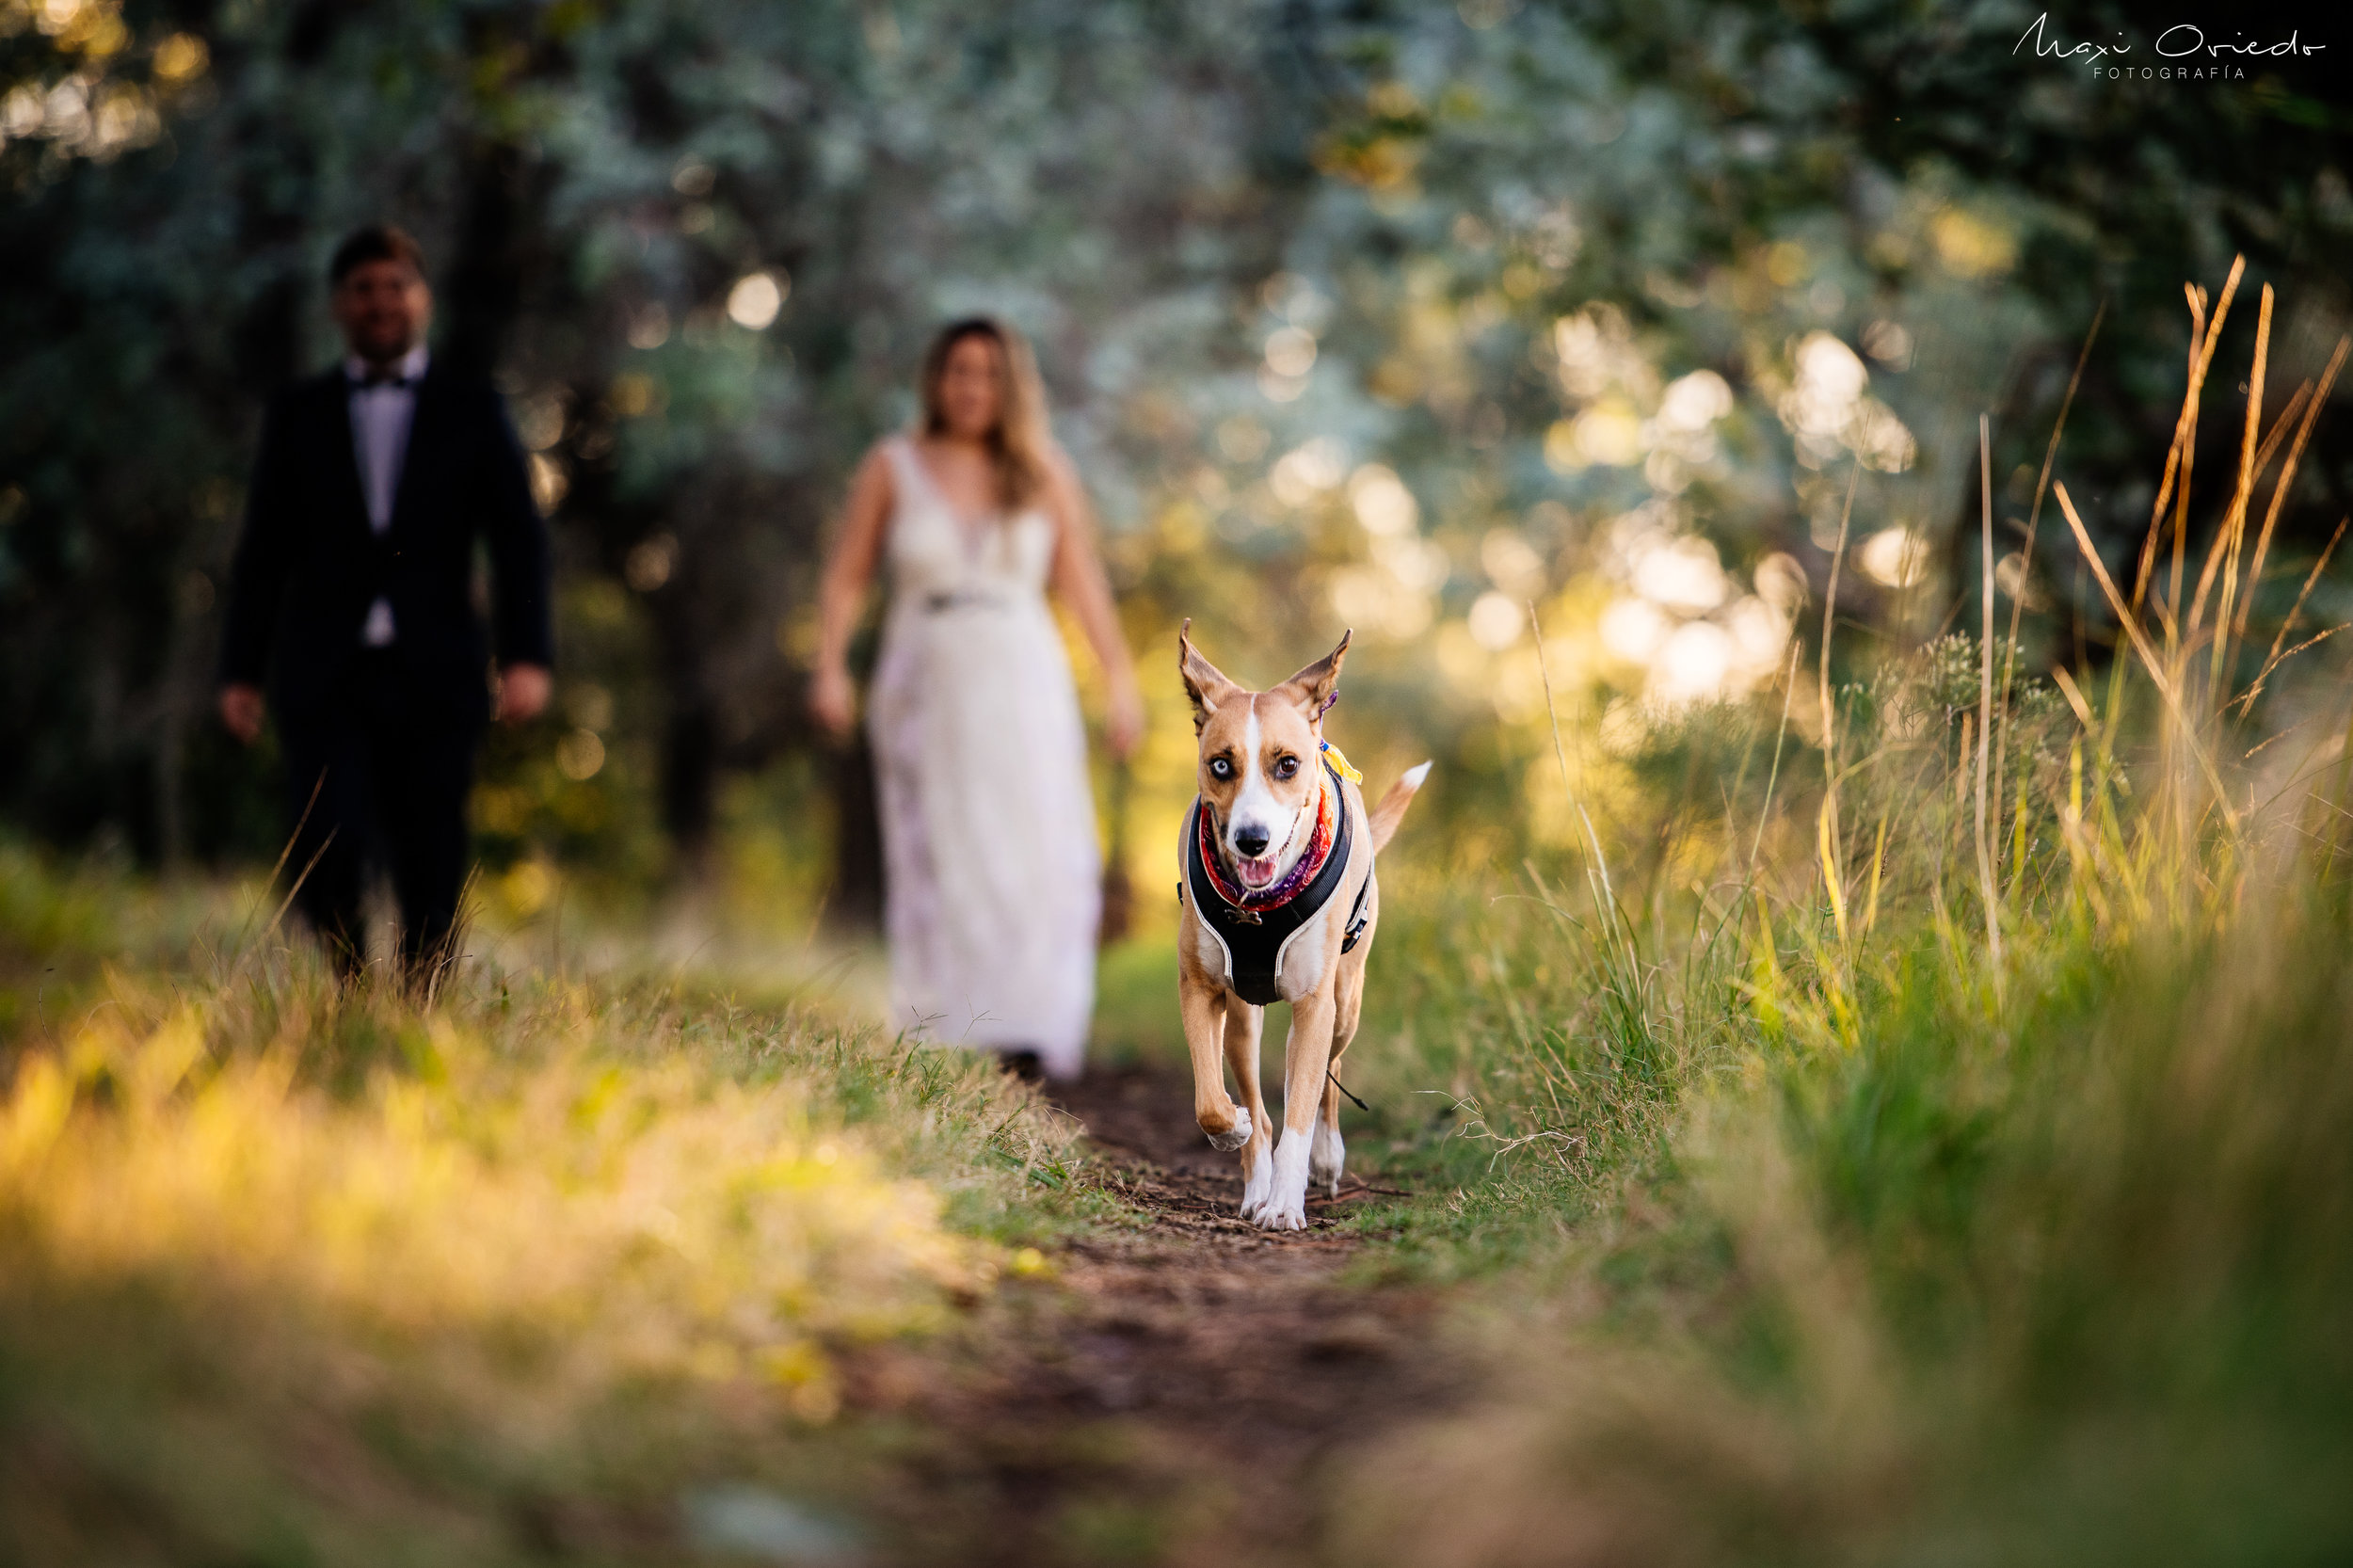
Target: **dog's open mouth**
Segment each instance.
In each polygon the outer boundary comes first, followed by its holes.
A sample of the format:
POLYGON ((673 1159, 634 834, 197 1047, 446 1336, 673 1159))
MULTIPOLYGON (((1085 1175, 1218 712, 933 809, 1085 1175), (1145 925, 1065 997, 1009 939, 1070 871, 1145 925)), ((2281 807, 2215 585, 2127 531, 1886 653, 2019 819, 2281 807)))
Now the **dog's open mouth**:
POLYGON ((1276 877, 1278 861, 1274 856, 1269 855, 1253 858, 1238 857, 1236 867, 1239 879, 1244 889, 1253 891, 1261 890, 1272 885, 1276 877))

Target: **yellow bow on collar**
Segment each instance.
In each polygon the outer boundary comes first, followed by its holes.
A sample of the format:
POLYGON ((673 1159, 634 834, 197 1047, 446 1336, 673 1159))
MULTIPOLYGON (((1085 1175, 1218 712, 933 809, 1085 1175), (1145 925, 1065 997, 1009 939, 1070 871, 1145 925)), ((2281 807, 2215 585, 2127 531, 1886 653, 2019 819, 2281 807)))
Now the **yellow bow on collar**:
POLYGON ((1322 751, 1337 773, 1346 779, 1361 786, 1364 775, 1351 764, 1343 752, 1327 741, 1321 743, 1322 751))

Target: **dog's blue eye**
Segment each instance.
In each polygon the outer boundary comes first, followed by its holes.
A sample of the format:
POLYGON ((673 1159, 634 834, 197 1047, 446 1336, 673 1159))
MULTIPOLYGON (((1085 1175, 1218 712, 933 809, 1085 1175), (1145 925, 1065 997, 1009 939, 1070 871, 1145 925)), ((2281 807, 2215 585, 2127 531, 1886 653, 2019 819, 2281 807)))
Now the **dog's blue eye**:
POLYGON ((1277 778, 1287 780, 1294 776, 1299 770, 1300 763, 1296 757, 1285 756, 1276 762, 1273 772, 1277 778))
POLYGON ((1212 776, 1222 780, 1230 777, 1232 771, 1231 763, 1222 757, 1211 760, 1209 765, 1212 776))

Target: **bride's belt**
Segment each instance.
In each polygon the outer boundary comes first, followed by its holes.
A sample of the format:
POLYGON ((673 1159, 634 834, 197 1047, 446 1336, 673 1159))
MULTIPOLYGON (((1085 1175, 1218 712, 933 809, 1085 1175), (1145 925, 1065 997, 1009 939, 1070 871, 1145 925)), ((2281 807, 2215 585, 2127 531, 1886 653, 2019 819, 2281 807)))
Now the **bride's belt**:
POLYGON ((966 589, 925 594, 919 602, 926 613, 936 615, 958 609, 976 608, 1009 608, 1016 602, 1011 596, 981 590, 966 589))

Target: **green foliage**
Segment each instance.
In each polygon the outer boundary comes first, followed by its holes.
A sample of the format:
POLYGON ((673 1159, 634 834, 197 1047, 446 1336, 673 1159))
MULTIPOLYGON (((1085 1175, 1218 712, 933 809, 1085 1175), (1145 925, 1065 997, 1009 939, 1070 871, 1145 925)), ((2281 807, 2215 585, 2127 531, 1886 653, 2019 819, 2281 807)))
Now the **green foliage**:
MULTIPOLYGON (((2310 63, 2271 59, 2196 91, 2111 83, 2017 46, 2035 12, 2009 0, 1947 14, 1910 5, 1228 5, 803 6, 780 12, 706 4, 152 7, 139 0, 0 7, 1 328, 13 350, 0 382, 0 813, 48 841, 125 841, 142 859, 269 855, 280 829, 256 767, 206 720, 217 593, 262 392, 328 353, 316 273, 336 233, 363 217, 406 221, 437 260, 443 353, 498 366, 559 520, 566 664, 614 698, 602 782, 554 784, 545 756, 579 718, 494 753, 487 811, 494 869, 535 857, 635 887, 665 869, 645 818, 698 853, 718 822, 721 776, 811 749, 797 690, 824 512, 862 447, 905 412, 908 366, 935 319, 998 308, 1037 338, 1064 438, 1101 504, 1131 636, 1151 650, 1183 614, 1279 675, 1357 627, 1349 696, 1402 764, 1446 759, 1428 806, 1508 864, 1529 838, 1563 843, 1515 782, 1545 747, 1523 609, 1539 602, 1565 716, 1598 699, 1741 693, 1780 672, 1797 601, 1825 584, 1850 460, 1862 463, 1853 537, 1916 537, 1911 586, 1849 569, 1843 602, 1904 642, 1933 630, 1949 582, 1973 578, 1971 425, 1990 407, 2003 513, 2032 512, 2034 468, 2083 333, 2105 301, 2063 469, 2104 541, 2146 520, 2142 410, 2169 401, 2182 356, 2178 287, 2250 256, 2250 282, 2296 283, 2273 349, 2274 388, 2317 375, 2345 302, 2327 264, 2350 225, 2338 104, 2310 63), (1729 570, 1660 595, 1651 546, 1704 541, 1729 570), (1638 600, 1630 639, 1595 629, 1638 600)), ((2055 528, 2020 557, 2027 669, 2108 635, 2055 528)), ((2348 491, 2335 446, 2313 444, 2282 520, 2282 552, 2308 556, 2348 491)), ((1171 827, 1179 803, 1155 766, 1139 782, 1141 837, 1171 827)), ((2124 7, 2073 16, 2065 42, 2141 26, 2124 7)))
MULTIPOLYGON (((9 8, 11 127, 0 147, 8 264, 0 449, 0 670, 15 694, 1 737, 0 808, 48 838, 78 842, 107 823, 147 855, 253 853, 275 841, 205 721, 218 592, 262 392, 333 350, 317 311, 326 252, 358 220, 392 217, 419 232, 437 266, 442 354, 498 367, 561 531, 566 579, 622 598, 635 682, 653 693, 618 747, 653 753, 664 824, 688 838, 708 836, 718 774, 807 744, 794 664, 824 513, 863 445, 906 412, 906 370, 933 322, 949 312, 999 308, 1048 344, 1068 444, 1095 470, 1114 516, 1134 512, 1116 460, 1127 436, 1109 400, 1223 352, 1200 328, 1232 278, 1263 272, 1248 226, 1225 223, 1251 162, 1256 108, 1233 89, 1225 10, 1041 5, 972 24, 954 8, 556 7, 221 8, 194 33, 98 0, 79 8, 9 8), (64 105, 127 92, 141 105, 140 134, 91 140, 64 105), (67 10, 109 18, 104 50, 86 58, 43 19, 67 10)), ((566 658, 609 644, 602 599, 567 594, 566 658)), ((533 791, 527 763, 508 759, 496 783, 533 791)), ((558 824, 536 843, 581 858, 558 824)))

